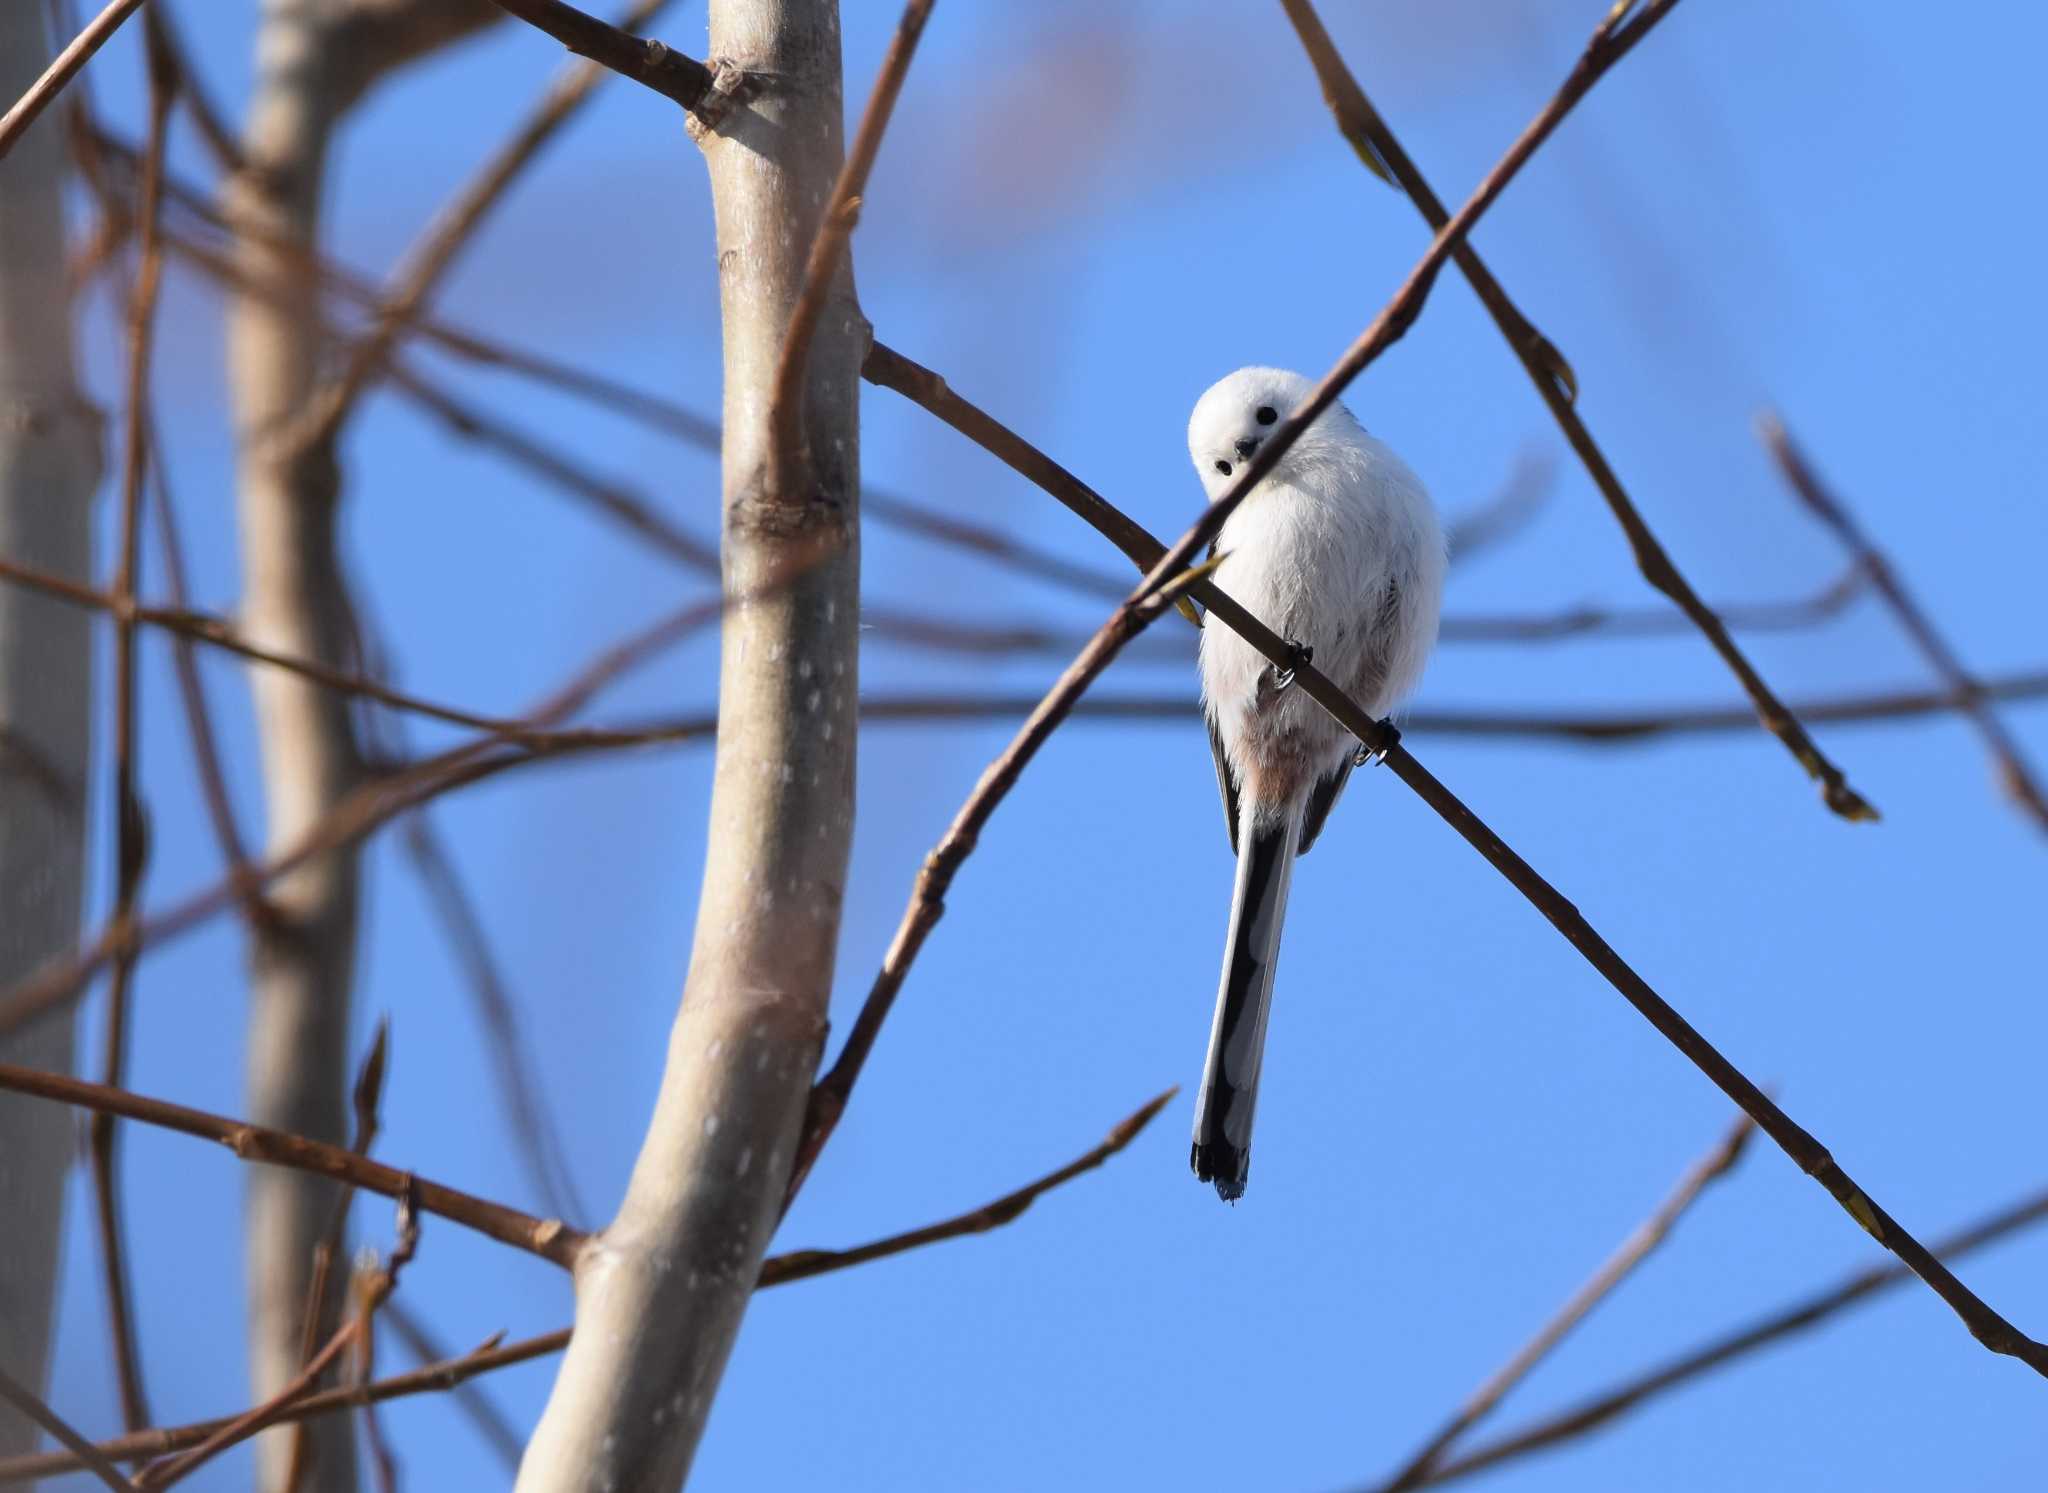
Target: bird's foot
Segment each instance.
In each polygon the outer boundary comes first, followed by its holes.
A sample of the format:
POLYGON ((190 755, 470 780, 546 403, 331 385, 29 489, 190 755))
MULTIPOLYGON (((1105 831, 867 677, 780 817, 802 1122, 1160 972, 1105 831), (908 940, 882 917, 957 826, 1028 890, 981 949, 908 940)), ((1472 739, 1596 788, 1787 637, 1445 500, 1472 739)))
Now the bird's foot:
POLYGON ((1286 690, 1294 683, 1298 667, 1313 662, 1314 651, 1312 646, 1290 638, 1287 642, 1290 662, 1284 669, 1274 664, 1274 685, 1276 693, 1286 690))
POLYGON ((1378 723, 1383 734, 1380 744, 1376 747, 1360 742, 1352 758, 1354 767, 1362 767, 1384 763, 1388 752, 1401 741, 1401 734, 1390 720, 1383 719, 1378 723))

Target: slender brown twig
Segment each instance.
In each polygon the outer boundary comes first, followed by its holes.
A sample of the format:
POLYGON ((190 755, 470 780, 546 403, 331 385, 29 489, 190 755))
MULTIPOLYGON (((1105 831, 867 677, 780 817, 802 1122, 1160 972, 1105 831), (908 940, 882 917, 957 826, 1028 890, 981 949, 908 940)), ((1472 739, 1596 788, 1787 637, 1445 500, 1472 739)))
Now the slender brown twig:
MULTIPOLYGON (((1456 263, 1500 329, 1621 525, 1644 580, 1679 606, 1729 667, 1755 705, 1759 720, 1822 786, 1824 803, 1850 821, 1873 820, 1878 815, 1819 748, 1738 647, 1721 619, 1703 602, 1646 523, 1575 408, 1576 378, 1556 348, 1530 324, 1467 242, 1453 252, 1456 263)), ((1450 216, 1337 53, 1310 0, 1280 0, 1308 54, 1337 124, 1368 164, 1398 182, 1433 231, 1441 232, 1450 216)), ((1632 7, 1618 4, 1608 24, 1632 7)))
MULTIPOLYGON (((1852 1274, 1833 1287, 1711 1339, 1615 1387, 1585 1399, 1540 1422, 1481 1445, 1457 1459, 1443 1463, 1424 1480, 1426 1487, 1451 1482, 1483 1469, 1589 1433, 1681 1385, 1741 1359, 1777 1341, 1819 1325, 1862 1300, 1913 1278, 1905 1265, 1877 1265, 1852 1274)), ((2048 1217, 2048 1190, 2026 1198, 1937 1241, 1931 1248, 1945 1261, 1953 1261, 2048 1217)))
POLYGON ((223 1145, 244 1160, 310 1172, 393 1199, 414 1188, 419 1208, 568 1269, 589 1236, 559 1220, 542 1218, 414 1175, 339 1146, 59 1074, 0 1063, 0 1088, 94 1111, 106 1112, 223 1145))
MULTIPOLYGON (((129 298, 122 467, 116 565, 114 578, 113 783, 116 882, 111 921, 126 929, 134 918, 150 854, 148 815, 138 789, 137 628, 132 614, 138 579, 143 493, 151 456, 148 438, 149 383, 162 259, 158 234, 162 170, 176 79, 153 11, 145 17, 149 87, 149 117, 136 218, 140 225, 138 263, 129 298)), ((113 1115, 95 1112, 89 1128, 89 1149, 102 1272, 124 1423, 132 1431, 151 1422, 136 1340, 121 1213, 118 1136, 113 1115)), ((135 952, 116 954, 110 972, 99 1072, 102 1084, 118 1088, 124 1081, 135 952)))
POLYGON ((1871 541, 1848 508, 1819 477, 1775 413, 1766 413, 1759 418, 1759 435, 1795 494, 1835 535, 1869 577, 1934 671, 1957 697, 1991 753, 2006 791, 2041 828, 2048 829, 2048 800, 2018 746, 1989 705, 1981 683, 1967 669, 1904 584, 1884 553, 1871 541))
POLYGON ((803 279, 780 348, 770 402, 774 446, 782 460, 798 460, 803 420, 803 384, 813 335, 835 283, 862 206, 865 188, 934 0, 909 0, 901 15, 847 155, 822 214, 807 257, 803 279))
POLYGON ((120 26, 138 9, 143 0, 110 0, 109 4, 62 49, 31 87, 0 116, 0 160, 5 158, 17 140, 120 26))
POLYGON ((1749 1117, 1741 1114, 1716 1144, 1683 1174, 1668 1197, 1644 1220, 1533 1336, 1463 1404, 1377 1492, 1398 1493, 1420 1486, 1452 1445, 1489 1413, 1660 1245, 1706 1188, 1733 1169, 1755 1128, 1749 1117))
POLYGON ((713 72, 703 64, 656 41, 639 38, 558 0, 495 0, 503 10, 555 38, 562 46, 669 98, 689 110, 695 110, 713 88, 713 72))
MULTIPOLYGON (((515 1477, 525 1438, 509 1421, 484 1386, 460 1381, 448 1387, 453 1400, 471 1419, 510 1477, 515 1477)), ((457 1358, 437 1338, 431 1329, 404 1301, 395 1298, 385 1306, 384 1318, 420 1366, 435 1366, 457 1358)), ((365 1405, 375 1402, 377 1381, 356 1385, 355 1404, 365 1405)))
MULTIPOLYGON (((402 256, 375 311, 372 329, 351 347, 341 373, 309 399, 306 414, 292 438, 310 449, 332 438, 393 348, 490 212, 610 72, 596 61, 571 64, 552 82, 525 118, 442 208, 417 242, 402 256)), ((636 0, 621 19, 621 27, 634 33, 654 19, 672 0, 636 0)))
POLYGON ((765 1260, 758 1283, 762 1287, 799 1280, 912 1250, 925 1245, 973 1233, 986 1232, 1013 1221, 1044 1194, 1097 1167, 1126 1147, 1179 1091, 1177 1085, 1162 1092, 1115 1126, 1102 1142, 1072 1162, 977 1209, 950 1219, 845 1251, 804 1250, 765 1260))
MULTIPOLYGON (((999 1199, 944 1221, 842 1251, 802 1250, 764 1260, 756 1286, 763 1289, 833 1272, 949 1239, 985 1232, 1013 1221, 1043 1194, 1098 1166, 1129 1145, 1177 1091, 1169 1089, 1117 1124, 1104 1140, 1071 1163, 999 1199)), ((303 1396, 278 1412, 274 1420, 294 1420, 417 1394, 452 1390, 482 1374, 559 1352, 568 1344, 570 1329, 566 1328, 504 1345, 497 1334, 469 1353, 364 1385, 347 1385, 303 1396)), ((163 1454, 198 1444, 233 1421, 217 1419, 190 1425, 146 1431, 106 1442, 97 1449, 103 1456, 122 1457, 163 1454)), ((0 1484, 67 1471, 79 1465, 76 1454, 41 1453, 0 1462, 0 1484)))
MULTIPOLYGON (((338 1315, 339 1299, 335 1291, 335 1265, 342 1252, 356 1189, 352 1182, 338 1189, 326 1232, 314 1249, 302 1334, 302 1358, 309 1364, 317 1352, 322 1333, 331 1331, 338 1315)), ((367 1157, 380 1127, 380 1109, 389 1049, 389 1018, 381 1018, 352 1088, 354 1131, 349 1149, 356 1156, 367 1157)), ((303 1421, 293 1425, 285 1484, 286 1493, 299 1489, 311 1470, 312 1442, 303 1421)))
MULTIPOLYGON (((86 1439, 31 1390, 0 1368, 0 1398, 40 1426, 66 1448, 74 1460, 67 1461, 67 1467, 84 1467, 117 1493, 136 1493, 136 1484, 124 1475, 108 1456, 86 1439)), ((0 1482, 7 1479, 7 1472, 0 1467, 0 1482)))

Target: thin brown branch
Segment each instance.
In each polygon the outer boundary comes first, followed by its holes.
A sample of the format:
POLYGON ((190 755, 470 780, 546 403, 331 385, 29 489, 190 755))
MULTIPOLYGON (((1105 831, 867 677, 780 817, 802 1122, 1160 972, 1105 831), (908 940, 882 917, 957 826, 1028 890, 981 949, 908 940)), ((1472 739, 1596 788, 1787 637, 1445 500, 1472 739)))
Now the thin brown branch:
MULTIPOLYGON (((1169 1089, 1117 1124, 1102 1141, 1071 1163, 990 1203, 947 1220, 842 1251, 798 1250, 763 1261, 755 1288, 764 1289, 844 1269, 945 1240, 988 1231, 1013 1221, 1042 1195, 1097 1167, 1129 1145, 1178 1090, 1169 1089)), ((303 1396, 280 1410, 274 1421, 297 1420, 416 1394, 455 1390, 479 1375, 562 1351, 571 1332, 566 1328, 502 1346, 497 1335, 471 1352, 367 1384, 342 1386, 303 1396)), ((101 1456, 122 1458, 164 1454, 198 1444, 232 1422, 226 1418, 129 1434, 98 1446, 101 1456)), ((67 1471, 80 1465, 79 1452, 70 1454, 44 1453, 0 1462, 0 1485, 67 1471)), ((389 1317, 405 1336, 405 1320, 394 1309, 389 1317)), ((515 1436, 510 1444, 515 1460, 519 1447, 515 1436)))
MULTIPOLYGON (((609 73, 604 66, 588 61, 570 65, 551 83, 537 104, 434 218, 420 238, 402 258, 376 308, 371 331, 352 346, 341 374, 313 395, 297 438, 310 447, 333 436, 463 249, 472 241, 486 217, 609 73)), ((621 27, 635 32, 652 21, 672 0, 637 0, 621 19, 621 27)))
POLYGON ((176 83, 178 98, 217 166, 229 173, 240 170, 245 162, 241 148, 186 50, 173 6, 166 0, 158 0, 149 15, 157 27, 158 45, 176 83))
MULTIPOLYGON (((980 781, 920 870, 906 911, 840 1055, 813 1090, 787 1196, 793 1198, 844 1110, 848 1096, 918 951, 943 913, 945 896, 987 821, 1041 747, 1118 652, 1155 617, 1168 593, 1188 588, 1246 640, 1284 650, 1279 640, 1190 567, 1244 497, 1277 465, 1301 434, 1369 364, 1397 340, 1419 314, 1443 262, 1580 98, 1678 2, 1653 0, 1631 21, 1620 6, 1602 22, 1565 82, 1436 237, 1385 307, 1305 399, 1282 419, 1238 476, 1176 544, 1153 561, 1140 558, 1158 547, 1137 525, 1071 478, 1050 490, 1082 515, 1103 514, 1096 526, 1148 570, 1142 580, 1071 663, 980 781)), ((890 386, 917 390, 910 397, 967 413, 935 374, 892 356, 890 386)), ((1304 667, 1297 676, 1316 685, 1309 693, 1328 708, 1341 704, 1355 721, 1363 714, 1314 669, 1304 667)), ((1021 461, 1038 454, 975 410, 974 426, 1021 461)), ((1395 733, 1367 722, 1366 744, 1384 751, 1398 741, 1395 733)), ((1285 650, 1268 656, 1290 660, 1285 650)))
POLYGON ((805 265, 803 279, 779 353, 771 394, 773 440, 779 459, 796 463, 804 427, 803 390, 810 348, 820 318, 831 295, 862 208, 864 191, 920 38, 935 0, 909 0, 901 14, 849 151, 825 207, 805 265))
MULTIPOLYGON (((138 574, 144 486, 151 459, 149 432, 149 381, 162 262, 159 228, 162 171, 175 79, 154 10, 145 17, 149 82, 149 119, 136 218, 140 225, 138 264, 129 296, 119 524, 114 582, 113 780, 115 892, 111 917, 116 927, 127 928, 134 917, 150 855, 148 814, 137 787, 138 718, 135 622, 132 613, 138 574)), ((121 1213, 118 1136, 113 1116, 96 1112, 89 1128, 89 1151, 102 1276, 124 1423, 132 1431, 151 1423, 136 1341, 121 1213)), ((115 956, 110 973, 99 1073, 102 1084, 118 1088, 124 1081, 135 954, 115 956)))
MULTIPOLYGON (((1644 580, 1678 605, 1719 654, 1754 703, 1760 721, 1822 786, 1828 808, 1851 821, 1874 820, 1878 813, 1851 786, 1738 648, 1722 620, 1703 602, 1646 523, 1575 408, 1576 379, 1562 355, 1521 313, 1469 244, 1460 244, 1453 258, 1493 318, 1604 497, 1627 538, 1644 580)), ((1310 0, 1280 0, 1308 54, 1338 126, 1370 166, 1397 181, 1432 229, 1440 232, 1449 220, 1442 204, 1338 55, 1310 0)), ((1644 29, 1659 17, 1652 5, 1632 24, 1644 29)), ((1608 27, 1633 7, 1623 3, 1609 16, 1608 27)))
MULTIPOLYGON (((525 1440, 482 1386, 460 1381, 448 1386, 452 1399, 471 1419, 500 1462, 508 1477, 515 1475, 525 1440)), ((384 1318, 420 1365, 439 1366, 460 1360, 441 1344, 426 1323, 401 1300, 395 1298, 385 1306, 384 1318)), ((377 1402, 378 1380, 356 1386, 356 1404, 364 1407, 377 1402)))
POLYGON ((297 674, 337 693, 370 699, 393 708, 473 729, 516 735, 521 728, 519 721, 484 715, 396 691, 374 678, 251 642, 218 617, 179 608, 136 604, 51 573, 41 572, 0 557, 0 581, 14 583, 80 607, 113 615, 117 619, 158 627, 262 664, 297 674))
MULTIPOLYGON (((250 869, 250 858, 237 822, 204 685, 197 666, 196 649, 190 634, 172 631, 171 644, 175 672, 208 815, 230 874, 246 878, 250 869)), ((175 501, 171 495, 164 463, 151 465, 160 557, 173 612, 189 614, 189 587, 175 501)), ((252 916, 268 915, 260 897, 251 892, 249 910, 252 916)), ((161 449, 153 433, 152 449, 161 449)))
MULTIPOLYGON (((1426 1486, 1438 1485, 1589 1433, 1689 1381, 1740 1360, 1784 1338, 1820 1325, 1865 1299, 1911 1279, 1913 1273, 1901 1264, 1873 1266, 1849 1276, 1836 1285, 1706 1342, 1608 1390, 1585 1399, 1536 1424, 1484 1444, 1436 1469, 1425 1481, 1426 1486)), ((1931 1247, 1944 1261, 1951 1262, 2048 1217, 2048 1190, 2024 1199, 1938 1241, 1931 1247)))
POLYGON ((1967 669, 1905 585, 1885 554, 1872 542, 1845 504, 1827 487, 1791 437, 1777 414, 1766 412, 1759 420, 1759 435, 1794 493, 1835 535, 1869 577, 1934 671, 1957 697, 1991 753, 2007 794, 2042 828, 2048 829, 2048 799, 2018 746, 1988 704, 1981 684, 1967 669))
POLYGON ((587 58, 675 101, 687 110, 695 111, 715 85, 714 74, 705 65, 656 41, 639 38, 558 0, 495 0, 504 11, 553 37, 571 52, 587 58))
POLYGON ((110 0, 109 4, 62 49, 31 87, 0 116, 0 159, 4 159, 18 139, 120 26, 138 9, 143 0, 110 0))
POLYGON ((968 1234, 987 1232, 1013 1221, 1044 1194, 1097 1167, 1128 1146, 1178 1092, 1177 1085, 1156 1096, 1123 1120, 1096 1146, 1070 1163, 977 1209, 953 1218, 844 1251, 804 1250, 764 1260, 757 1287, 768 1287, 846 1268, 968 1234))
MULTIPOLYGON (((1693 632, 1693 625, 1682 613, 1663 607, 1629 609, 1580 606, 1549 614, 1447 615, 1441 622, 1439 640, 1446 643, 1542 643, 1592 637, 1651 637, 1693 632)), ((1866 590, 1870 580, 1862 565, 1854 565, 1812 595, 1759 603, 1731 603, 1716 607, 1717 615, 1732 629, 1760 632, 1797 631, 1815 627, 1839 615, 1866 590)), ((1803 719, 1803 707, 1794 709, 1803 719)))
POLYGON ((1712 1148, 1686 1171, 1669 1195, 1509 1361, 1487 1379, 1427 1442, 1380 1488, 1379 1493, 1402 1493, 1421 1485, 1451 1446, 1489 1413, 1667 1238, 1677 1223, 1710 1184, 1733 1170, 1754 1129, 1752 1120, 1742 1114, 1712 1148))
MULTIPOLYGON (((136 1485, 101 1451, 85 1438, 31 1390, 0 1368, 0 1398, 40 1426, 66 1448, 74 1460, 68 1462, 67 1467, 81 1467, 91 1472, 116 1493, 137 1493, 136 1485)), ((0 1468, 0 1482, 7 1478, 4 1468, 0 1468)))
POLYGON ((666 516, 643 494, 590 472, 575 459, 514 424, 462 399, 401 361, 393 360, 385 370, 393 385, 459 437, 489 447, 534 472, 565 493, 590 504, 671 560, 699 573, 718 574, 719 562, 716 547, 695 537, 666 516))
POLYGON ((220 1144, 244 1160, 322 1176, 387 1197, 399 1198, 412 1188, 420 1208, 567 1269, 589 1236, 559 1220, 542 1218, 414 1175, 342 1147, 64 1075, 0 1064, 0 1088, 94 1111, 107 1113, 220 1144))
MULTIPOLYGON (((345 1246, 347 1223, 357 1190, 351 1183, 339 1189, 326 1232, 314 1249, 304 1320, 302 1357, 309 1365, 317 1353, 322 1333, 331 1334, 338 1320, 340 1304, 335 1268, 345 1246)), ((389 1017, 378 1020, 372 1043, 358 1071, 352 1090, 354 1132, 349 1149, 356 1156, 367 1157, 380 1129, 380 1109, 389 1049, 389 1017)), ((304 1421, 293 1425, 284 1487, 291 1493, 301 1488, 311 1468, 313 1445, 304 1421)))

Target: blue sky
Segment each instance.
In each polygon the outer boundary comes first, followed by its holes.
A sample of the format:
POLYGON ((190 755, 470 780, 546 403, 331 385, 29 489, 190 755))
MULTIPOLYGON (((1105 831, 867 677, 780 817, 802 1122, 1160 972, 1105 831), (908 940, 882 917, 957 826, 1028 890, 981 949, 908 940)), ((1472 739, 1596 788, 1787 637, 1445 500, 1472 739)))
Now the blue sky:
MULTIPOLYGON (((1127 1152, 997 1233, 764 1294, 751 1310, 697 1465, 698 1487, 1344 1487, 1389 1469, 1562 1300, 1723 1129, 1729 1109, 1495 874, 1387 774, 1365 773, 1296 879, 1250 1194, 1232 1210, 1186 1175, 1186 1094, 1127 1152)), ((1773 600, 1817 589, 1843 558, 1781 488, 1751 430, 1775 406, 1975 669, 2042 665, 2041 338, 2035 99, 2048 18, 2027 5, 1978 7, 1964 26, 1900 3, 1691 0, 1585 102, 1474 236, 1521 306, 1572 358, 1585 416, 1670 550, 1710 600, 1773 600)), ((1382 304, 1427 241, 1410 207, 1364 174, 1332 128, 1277 6, 938 7, 871 186, 854 255, 875 327, 1166 537, 1198 511, 1182 430, 1196 394, 1247 361, 1323 371, 1382 304)), ((1818 732, 1885 822, 1844 825, 1761 732, 1615 749, 1431 738, 1409 744, 1904 1223, 1927 1239, 2041 1184, 2042 835, 2002 802, 1971 730, 1944 720, 1818 732)), ((1231 874, 1202 733, 1186 723, 1075 726, 1059 735, 989 826, 779 1247, 844 1246, 962 1210, 1072 1158, 1153 1092, 1199 1073, 1231 874)), ((436 809, 507 970, 586 1196, 610 1211, 650 1106, 692 930, 711 759, 693 748, 592 760, 470 790, 436 809)), ((485 711, 512 711, 704 583, 380 394, 347 440, 349 557, 409 688, 485 711)), ((2048 1452, 2039 1381, 1979 1348, 1940 1302, 1903 1289, 1575 1445, 1472 1484, 1490 1489, 2021 1486, 2048 1452)), ((450 316, 713 412, 720 374, 710 213, 702 170, 671 105, 615 83, 517 192, 453 275, 450 316)), ((1348 396, 1454 515, 1485 502, 1528 451, 1553 460, 1554 496, 1525 534, 1456 570, 1451 612, 1647 602, 1619 533, 1474 298, 1447 275, 1419 325, 1348 396)), ((1817 1187, 1762 1145, 1495 1420, 1503 1429, 1880 1257, 1817 1187)), ((1444 198, 1458 201, 1557 85, 1604 4, 1395 0, 1327 7, 1336 40, 1444 198)), ((395 844, 372 847, 360 1008, 393 1020, 385 1158, 532 1207, 464 983, 395 844)), ((237 1162, 184 1139, 130 1130, 126 1156, 140 1333, 157 1418, 194 1419, 243 1404, 237 1162)), ((558 67, 554 45, 509 26, 384 88, 346 132, 331 180, 332 245, 354 264, 386 266, 558 67)), ((833 1018, 845 1028, 896 923, 917 866, 1011 726, 869 731, 833 1018)), ((1600 709, 1738 698, 1701 641, 1443 648, 1419 707, 1600 709)), ((157 396, 202 605, 232 610, 237 581, 217 299, 182 273, 170 282, 157 396)), ((150 958, 138 988, 133 1085, 195 1106, 241 1110, 242 940, 224 921, 150 958)), ((1044 496, 893 394, 864 391, 866 478, 1105 566, 1114 552, 1044 496)), ((560 1326, 569 1288, 552 1269, 432 1221, 403 1292, 451 1344, 560 1326)), ((715 460, 590 408, 458 368, 462 388, 715 534, 715 460)), ((871 525, 863 581, 871 605, 1088 628, 1100 605, 871 525)), ((143 712, 156 906, 218 874, 161 640, 148 644, 143 712)), ((1822 631, 1745 640, 1791 700, 1928 682, 1892 617, 1868 600, 1822 631)), ((53 1399, 95 1432, 118 1424, 88 1231, 73 1230, 53 1399)), ((386 1414, 411 1487, 497 1487, 498 1465, 452 1406, 423 1398, 386 1414)), ((1058 660, 961 660, 869 643, 865 689, 1040 692, 1058 660)), ((2048 1241, 2035 1235, 1973 1256, 1961 1275, 2022 1328, 2048 1335, 2048 1241)), ((706 638, 632 677, 595 712, 612 719, 710 702, 717 654, 706 638)), ((182 8, 213 86, 240 110, 252 4, 182 8)), ((248 705, 234 666, 207 663, 246 822, 260 822, 248 705)), ((849 7, 846 69, 856 110, 886 43, 894 6, 849 7)), ((132 127, 142 114, 133 37, 92 65, 99 106, 132 127)), ((1098 693, 1195 691, 1189 664, 1123 662, 1098 693)), ((517 1425, 537 1415, 553 1370, 541 1363, 488 1382, 517 1425)), ((104 296, 88 311, 87 369, 111 404, 116 346, 104 296)), ((658 34, 701 51, 702 8, 681 5, 658 34)), ((2014 708, 2012 730, 2048 760, 2042 713, 2014 708)), ((229 1458, 198 1483, 242 1487, 248 1464, 229 1458)))

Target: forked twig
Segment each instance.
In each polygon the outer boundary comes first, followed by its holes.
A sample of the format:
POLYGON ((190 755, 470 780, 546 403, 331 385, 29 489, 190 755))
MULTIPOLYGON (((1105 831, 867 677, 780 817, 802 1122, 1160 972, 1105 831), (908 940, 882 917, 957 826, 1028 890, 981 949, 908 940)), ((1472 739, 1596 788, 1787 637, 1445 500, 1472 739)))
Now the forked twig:
POLYGON ((1774 412, 1759 418, 1759 435, 1793 491, 1815 516, 1827 525, 1863 569, 1935 672, 1955 695, 1990 750, 2006 791, 2041 828, 2048 829, 2048 800, 2018 746, 1990 706, 1983 685, 1965 666, 1903 583, 1883 552, 1869 539, 1845 504, 1824 484, 1774 412))

